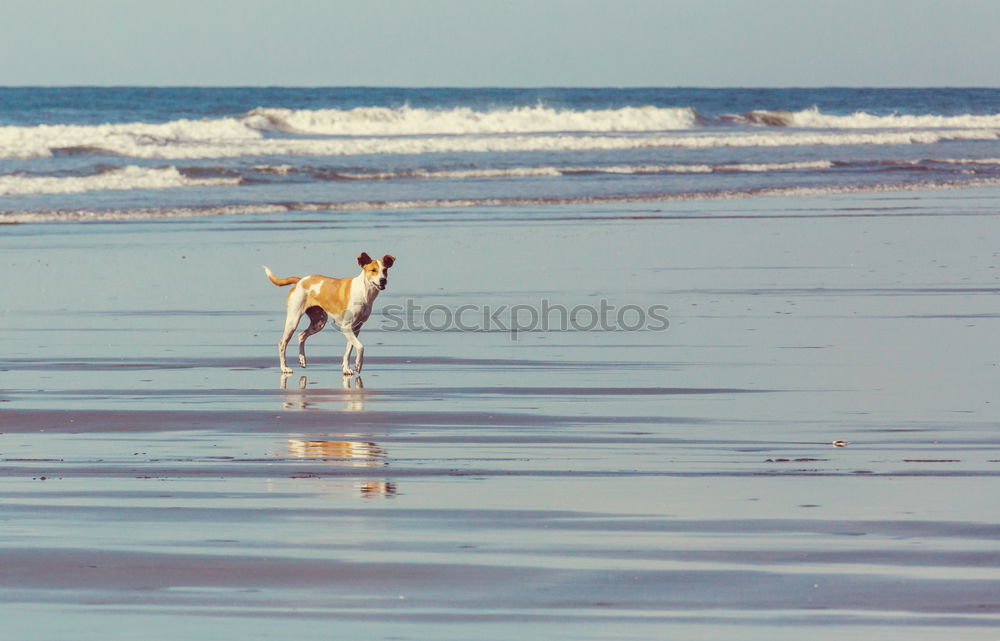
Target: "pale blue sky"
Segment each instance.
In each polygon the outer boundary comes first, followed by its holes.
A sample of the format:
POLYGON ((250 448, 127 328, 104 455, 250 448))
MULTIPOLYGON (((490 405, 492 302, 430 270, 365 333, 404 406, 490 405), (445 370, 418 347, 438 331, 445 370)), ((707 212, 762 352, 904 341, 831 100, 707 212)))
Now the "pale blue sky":
POLYGON ((547 86, 1000 86, 1000 1, 992 0, 139 0, 1 0, 0 11, 0 85, 26 85, 547 86))

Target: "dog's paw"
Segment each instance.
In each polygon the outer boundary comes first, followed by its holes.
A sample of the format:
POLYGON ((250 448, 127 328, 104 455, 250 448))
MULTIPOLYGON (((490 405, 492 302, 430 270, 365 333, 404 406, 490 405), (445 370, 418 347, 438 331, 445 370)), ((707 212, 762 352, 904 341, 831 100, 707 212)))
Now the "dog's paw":
POLYGON ((306 368, 307 366, 306 356, 300 354, 298 358, 299 363, 302 368, 306 368))
POLYGON ((293 369, 286 367, 282 367, 281 370, 282 374, 288 375, 293 373, 293 369))
POLYGON ((344 369, 343 372, 343 376, 353 376, 354 374, 354 372, 349 369, 344 369))

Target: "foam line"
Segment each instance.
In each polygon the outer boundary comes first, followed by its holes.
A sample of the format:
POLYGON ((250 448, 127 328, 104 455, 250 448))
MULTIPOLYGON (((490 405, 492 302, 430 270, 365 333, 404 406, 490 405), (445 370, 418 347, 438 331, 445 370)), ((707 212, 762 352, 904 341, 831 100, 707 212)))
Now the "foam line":
POLYGON ((418 209, 444 209, 486 207, 570 205, 605 203, 691 201, 748 198, 770 196, 816 196, 859 193, 878 193, 971 188, 1000 186, 1000 178, 957 181, 930 181, 897 185, 869 185, 810 187, 789 187, 671 193, 563 198, 531 198, 439 199, 388 201, 269 203, 196 207, 148 208, 93 210, 0 211, 0 224, 26 223, 142 220, 233 215, 282 214, 295 211, 308 212, 392 211, 418 209))

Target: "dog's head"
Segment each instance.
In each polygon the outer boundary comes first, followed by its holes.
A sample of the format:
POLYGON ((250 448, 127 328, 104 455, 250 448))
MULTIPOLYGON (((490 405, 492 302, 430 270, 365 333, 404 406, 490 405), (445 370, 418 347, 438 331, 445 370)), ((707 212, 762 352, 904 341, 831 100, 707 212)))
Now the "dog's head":
POLYGON ((380 290, 384 290, 388 282, 388 270, 394 264, 395 259, 392 255, 386 254, 380 259, 372 259, 367 253, 363 252, 358 258, 358 264, 363 268, 363 274, 367 281, 374 285, 380 290))

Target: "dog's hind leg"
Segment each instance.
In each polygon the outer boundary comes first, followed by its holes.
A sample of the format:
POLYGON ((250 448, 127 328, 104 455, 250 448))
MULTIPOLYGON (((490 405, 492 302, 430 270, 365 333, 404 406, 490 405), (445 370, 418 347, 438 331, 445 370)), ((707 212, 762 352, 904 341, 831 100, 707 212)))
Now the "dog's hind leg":
POLYGON ((279 356, 279 363, 282 373, 290 373, 293 371, 286 365, 286 348, 298 325, 304 310, 306 294, 300 287, 296 286, 289 295, 286 308, 286 319, 282 337, 278 344, 279 356))
POLYGON ((356 350, 355 367, 355 372, 360 374, 362 369, 364 357, 364 346, 360 341, 358 336, 359 336, 361 329, 361 323, 354 325, 352 329, 353 333, 353 343, 356 350))
POLYGON ((298 360, 301 367, 306 368, 307 362, 304 346, 307 338, 323 329, 328 319, 328 315, 321 307, 313 306, 304 311, 309 317, 311 322, 308 328, 299 334, 298 340, 299 348, 298 360))

